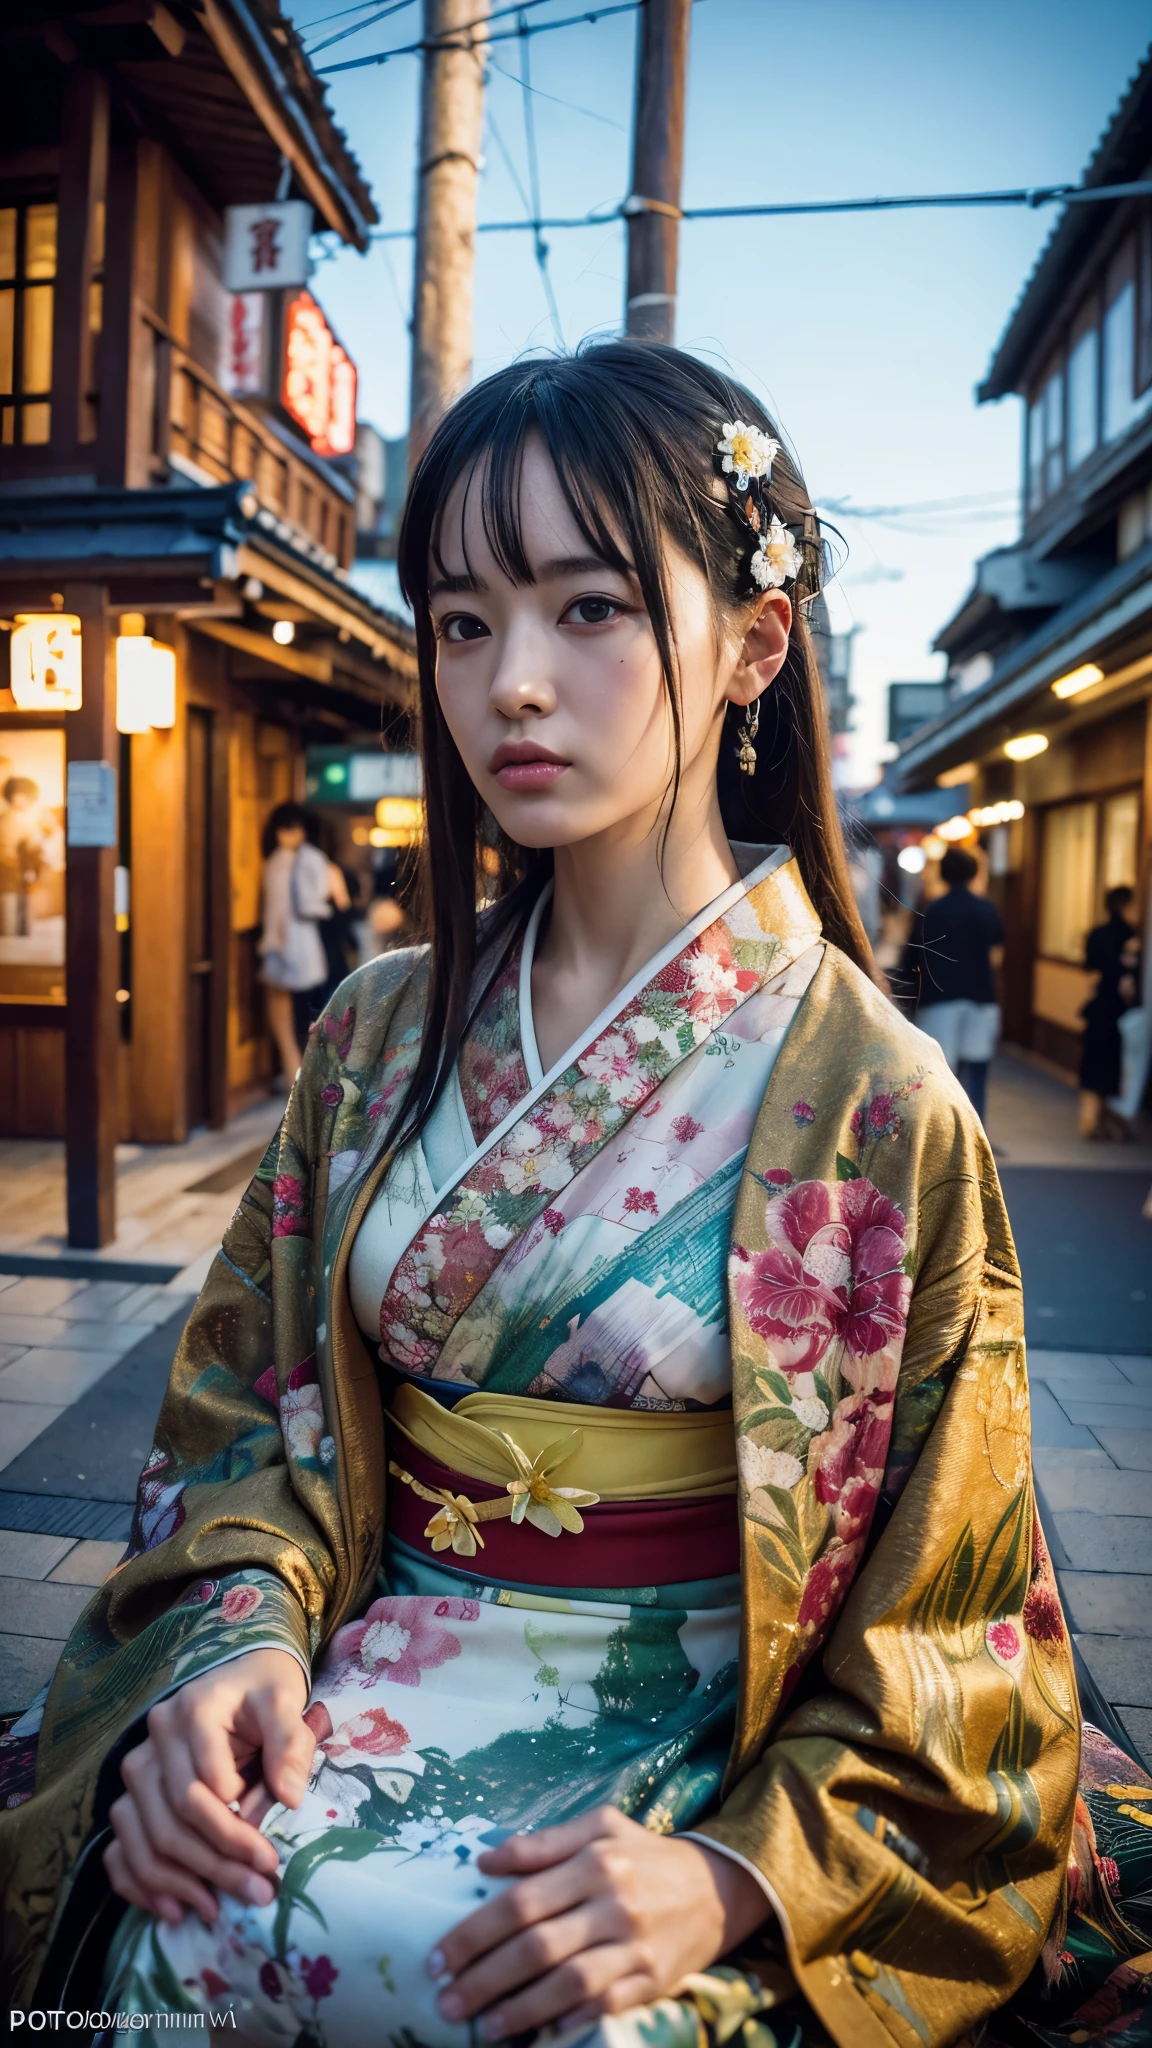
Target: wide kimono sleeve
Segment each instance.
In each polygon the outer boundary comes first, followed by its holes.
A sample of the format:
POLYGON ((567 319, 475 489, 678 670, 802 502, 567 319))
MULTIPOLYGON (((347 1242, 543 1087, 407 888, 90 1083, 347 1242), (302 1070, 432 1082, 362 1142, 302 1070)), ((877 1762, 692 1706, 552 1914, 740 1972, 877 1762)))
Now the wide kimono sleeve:
POLYGON ((1034 1509, 1020 1276, 994 1166, 981 1126, 923 1038, 867 1000, 868 1030, 840 1030, 838 1072, 824 1053, 825 1094, 815 1086, 821 1018, 827 1028, 848 971, 843 961, 821 990, 793 1056, 807 1055, 808 1096, 794 1106, 799 1139, 786 1158, 778 1124, 757 1134, 735 1220, 732 1287, 735 1402, 743 1487, 745 1609, 740 1716, 726 1799, 697 1832, 754 1870, 775 1907, 796 1979, 841 2048, 943 2048, 977 2028, 1026 1979, 1056 1922, 1056 1950, 1077 1783, 1079 1718, 1069 1641, 1034 1509), (823 1150, 815 1126, 825 1104, 830 1116, 823 1150), (815 1433, 797 1435, 797 1409, 815 1433))
POLYGON ((263 1646, 284 1648, 310 1676, 312 1657, 371 1579, 379 1551, 383 1489, 364 1485, 363 1474, 382 1469, 378 1391, 354 1332, 344 1332, 346 1356, 327 1342, 334 1152, 347 1163, 380 1148, 384 1119, 371 1117, 374 1104, 387 1106, 404 1062, 390 1064, 389 1027, 410 975, 412 955, 395 955, 350 978, 312 1033, 281 1125, 236 1211, 179 1342, 151 1450, 140 1477, 132 1534, 125 1558, 89 1604, 65 1646, 44 1708, 33 1797, 0 1819, 0 1879, 4 1893, 3 1951, 11 1982, 24 1987, 62 1902, 77 1858, 118 1788, 115 1765, 126 1741, 139 1740, 142 1718, 163 1695, 222 1662, 263 1646))

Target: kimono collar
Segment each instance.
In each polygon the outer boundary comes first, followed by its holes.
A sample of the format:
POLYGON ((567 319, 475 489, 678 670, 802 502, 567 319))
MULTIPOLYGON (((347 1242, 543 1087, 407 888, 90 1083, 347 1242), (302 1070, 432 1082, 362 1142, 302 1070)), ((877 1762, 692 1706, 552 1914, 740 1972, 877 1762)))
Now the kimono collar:
POLYGON ((447 1335, 510 1249, 562 1189, 612 1140, 676 1067, 719 1031, 742 1005, 818 940, 821 926, 788 849, 780 846, 703 909, 637 973, 606 1009, 465 1161, 453 1186, 444 1190, 394 1270, 380 1310, 381 1358, 409 1372, 431 1376, 447 1335))

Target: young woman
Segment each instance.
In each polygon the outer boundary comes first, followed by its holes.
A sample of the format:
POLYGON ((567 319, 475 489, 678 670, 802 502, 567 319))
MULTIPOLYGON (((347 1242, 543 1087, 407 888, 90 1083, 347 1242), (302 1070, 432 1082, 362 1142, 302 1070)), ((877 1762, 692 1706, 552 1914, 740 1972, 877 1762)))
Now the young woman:
MULTIPOLYGON (((1081 1747, 1070 1649, 1033 1507, 1018 1271, 987 1145, 940 1055, 874 987, 841 851, 805 609, 820 582, 820 532, 797 471, 750 394, 676 351, 619 343, 503 371, 460 401, 435 435, 413 482, 400 557, 420 644, 430 946, 382 957, 343 985, 310 1040, 282 1129, 238 1212, 182 1341, 141 1488, 131 1554, 91 1605, 61 1660, 40 1733, 38 1791, 6 1821, 10 1975, 24 2002, 74 2007, 113 1938, 102 1995, 112 2014, 212 2012, 243 2041, 450 2047, 555 2032, 610 2043, 946 2044, 979 2027, 1023 1984, 1041 2021, 1066 1980, 1064 1897, 1081 1747)), ((1140 1946, 1107 1900, 1107 1967, 1140 1946)), ((1137 1764, 1109 1750, 1101 1778, 1143 1798, 1137 1764)), ((1104 1885, 1081 1810, 1081 1899, 1104 1885)))
POLYGON ((280 1058, 285 1087, 290 1088, 301 1062, 301 1042, 306 1035, 311 997, 318 997, 310 1015, 317 1016, 329 974, 325 929, 336 911, 347 911, 349 900, 343 874, 308 837, 316 821, 301 805, 285 801, 271 812, 263 833, 263 891, 260 977, 265 987, 268 1026, 280 1058))

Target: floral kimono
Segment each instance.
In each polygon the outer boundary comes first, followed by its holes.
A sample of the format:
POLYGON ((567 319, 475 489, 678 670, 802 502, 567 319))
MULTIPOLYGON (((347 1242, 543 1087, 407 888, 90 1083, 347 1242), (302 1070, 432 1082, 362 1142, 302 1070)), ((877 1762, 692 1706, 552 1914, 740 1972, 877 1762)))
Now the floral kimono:
POLYGON ((990 2027, 997 2042, 1146 2041, 1149 1778, 1092 1731, 1078 1788, 1082 1739, 1069 1642, 1033 1505, 1018 1269, 987 1142, 936 1051, 821 934, 794 862, 779 848, 684 927, 546 1074, 531 1029, 531 966, 543 898, 483 1001, 421 1138, 390 1153, 390 1122, 420 1047, 423 956, 387 955, 347 981, 312 1036, 284 1123, 236 1214, 182 1340, 141 1485, 130 1553, 77 1624, 45 1704, 11 1732, 8 1746, 39 1742, 34 1796, 17 1789, 1 1826, 9 2003, 70 2006, 102 1983, 110 2039, 144 2014, 213 2015, 246 2043, 467 2048, 471 2030, 441 2019, 423 1960, 442 1934, 496 1888, 476 1858, 504 1836, 611 1802, 654 1831, 687 1834, 743 1865, 765 1892, 764 1933, 656 2005, 582 2030, 602 2048, 716 2048, 740 2032, 747 2048, 939 2048, 990 2027), (223 1898, 216 1927, 111 1912, 99 1862, 121 1757, 155 1700, 219 1663, 268 1644, 292 1653, 308 1675, 316 1754, 304 1802, 261 1821, 281 1857, 277 1897, 264 1909, 223 1898))

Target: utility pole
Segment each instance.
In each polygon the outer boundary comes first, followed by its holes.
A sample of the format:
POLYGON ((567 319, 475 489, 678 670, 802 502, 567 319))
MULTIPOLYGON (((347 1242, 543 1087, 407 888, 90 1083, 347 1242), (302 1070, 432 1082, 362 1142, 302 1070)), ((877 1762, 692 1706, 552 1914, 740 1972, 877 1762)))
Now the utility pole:
POLYGON ((489 0, 423 0, 423 60, 413 307, 409 466, 413 469, 444 411, 467 386, 472 368, 476 201, 482 131, 486 30, 489 0))
POLYGON ((625 325, 627 336, 667 343, 674 340, 680 207, 684 144, 686 81, 692 0, 646 0, 639 10, 631 194, 624 207, 628 231, 625 325))

